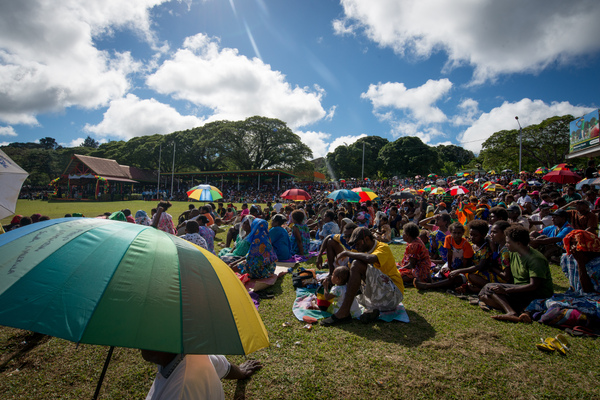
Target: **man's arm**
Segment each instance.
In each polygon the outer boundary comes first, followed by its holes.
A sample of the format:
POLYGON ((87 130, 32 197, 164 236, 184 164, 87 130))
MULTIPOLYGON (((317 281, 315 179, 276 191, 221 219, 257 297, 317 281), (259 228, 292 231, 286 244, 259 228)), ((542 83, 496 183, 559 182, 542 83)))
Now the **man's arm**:
POLYGON ((238 380, 247 379, 257 371, 262 368, 262 364, 257 360, 248 360, 239 365, 231 363, 229 373, 222 379, 226 379, 230 380, 234 379, 238 380))
POLYGON ((367 264, 373 264, 378 262, 378 258, 376 255, 367 253, 361 253, 346 251, 342 251, 344 252, 339 253, 336 259, 341 259, 347 257, 361 261, 367 264))

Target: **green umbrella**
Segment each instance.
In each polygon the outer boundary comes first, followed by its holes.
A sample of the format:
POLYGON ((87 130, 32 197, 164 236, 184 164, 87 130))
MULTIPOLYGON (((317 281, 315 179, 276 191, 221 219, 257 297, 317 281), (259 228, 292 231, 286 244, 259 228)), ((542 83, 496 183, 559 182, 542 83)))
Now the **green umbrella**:
POLYGON ((150 227, 103 219, 79 218, 65 218, 32 224, 0 236, 0 325, 29 330, 81 343, 135 348, 175 353, 204 354, 247 354, 269 345, 266 330, 245 288, 230 268, 213 254, 180 238, 150 227))

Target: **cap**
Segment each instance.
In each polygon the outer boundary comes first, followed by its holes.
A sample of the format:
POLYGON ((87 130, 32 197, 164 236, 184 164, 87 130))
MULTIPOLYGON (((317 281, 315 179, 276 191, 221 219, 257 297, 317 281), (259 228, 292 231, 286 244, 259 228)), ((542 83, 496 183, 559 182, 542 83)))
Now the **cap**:
POLYGON ((555 216, 566 218, 568 218, 568 212, 562 209, 557 209, 557 210, 551 213, 550 214, 550 215, 555 216))
POLYGON ((447 208, 446 207, 446 203, 442 202, 441 202, 436 206, 441 207, 447 208))
POLYGON ((368 236, 371 237, 373 236, 367 227, 358 227, 353 231, 351 236, 349 240, 348 239, 348 244, 352 246, 354 245, 356 241, 363 239, 368 236))
POLYGON ((533 191, 529 194, 534 195, 539 195, 539 191, 535 190, 536 191, 533 191))

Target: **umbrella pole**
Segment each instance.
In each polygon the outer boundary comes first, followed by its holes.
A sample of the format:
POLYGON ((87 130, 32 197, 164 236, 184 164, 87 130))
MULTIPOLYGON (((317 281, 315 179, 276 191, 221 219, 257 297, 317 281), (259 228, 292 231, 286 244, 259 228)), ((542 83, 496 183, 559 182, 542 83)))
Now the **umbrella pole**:
POLYGON ((105 375, 114 350, 114 346, 111 346, 107 355, 102 372, 98 381, 94 396, 93 395, 93 400, 97 400, 103 381, 105 375))

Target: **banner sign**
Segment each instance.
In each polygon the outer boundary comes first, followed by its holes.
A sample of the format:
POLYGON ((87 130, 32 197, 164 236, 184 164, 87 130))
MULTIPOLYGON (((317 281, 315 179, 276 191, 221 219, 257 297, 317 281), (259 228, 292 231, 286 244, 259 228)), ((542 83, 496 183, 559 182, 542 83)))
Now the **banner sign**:
POLYGON ((597 109, 575 120, 570 123, 570 153, 585 149, 600 144, 600 139, 599 135, 600 131, 599 122, 600 121, 599 110, 597 109))

